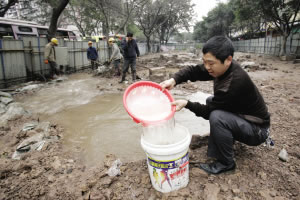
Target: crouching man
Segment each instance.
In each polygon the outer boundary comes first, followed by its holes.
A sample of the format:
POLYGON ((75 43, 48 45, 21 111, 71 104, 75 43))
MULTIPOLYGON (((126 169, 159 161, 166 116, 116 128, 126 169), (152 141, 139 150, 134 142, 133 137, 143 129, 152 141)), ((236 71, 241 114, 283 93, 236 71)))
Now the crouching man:
POLYGON ((220 36, 216 36, 207 41, 203 48, 203 64, 194 66, 190 66, 177 72, 174 77, 159 84, 164 88, 171 89, 175 86, 183 82, 189 81, 213 81, 214 85, 214 94, 206 100, 206 105, 196 102, 192 102, 188 100, 175 100, 172 104, 176 106, 176 111, 186 108, 195 113, 195 115, 203 118, 209 120, 210 126, 210 133, 208 145, 207 155, 216 159, 211 163, 202 163, 197 166, 209 174, 217 174, 235 169, 236 166, 234 158, 233 144, 235 140, 251 146, 257 146, 264 142, 269 137, 270 115, 266 105, 262 96, 257 88, 248 75, 234 59, 233 61, 234 49, 232 43, 227 37, 220 36))

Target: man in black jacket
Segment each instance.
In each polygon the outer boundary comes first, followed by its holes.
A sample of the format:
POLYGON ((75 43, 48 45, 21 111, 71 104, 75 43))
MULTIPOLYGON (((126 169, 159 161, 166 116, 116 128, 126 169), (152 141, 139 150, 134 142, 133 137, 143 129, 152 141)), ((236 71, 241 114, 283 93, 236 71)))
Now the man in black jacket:
POLYGON ((185 107, 199 116, 209 120, 210 124, 210 132, 207 155, 216 159, 213 163, 202 163, 198 166, 205 171, 212 174, 216 174, 234 169, 236 165, 234 159, 233 144, 235 140, 251 146, 261 145, 269 136, 270 118, 267 107, 262 96, 248 75, 233 58, 234 50, 232 43, 228 38, 221 36, 216 36, 207 41, 203 48, 203 65, 190 66, 177 72, 174 77, 161 83, 162 88, 172 89, 174 86, 187 81, 205 81, 212 80, 214 83, 214 95, 210 97, 206 100, 206 105, 196 102, 192 102, 188 100, 176 100, 171 104, 176 105, 176 112, 185 107))
POLYGON ((88 60, 90 60, 91 64, 92 71, 93 70, 97 68, 98 53, 96 48, 94 47, 93 46, 93 42, 91 41, 89 41, 88 44, 87 55, 88 60))
POLYGON ((124 63, 122 73, 122 78, 120 82, 118 83, 121 83, 125 81, 126 74, 129 68, 129 66, 131 67, 132 79, 133 83, 136 79, 136 57, 139 57, 140 55, 139 49, 136 42, 133 38, 133 34, 131 33, 127 33, 126 40, 121 42, 121 48, 123 49, 124 55, 124 63))

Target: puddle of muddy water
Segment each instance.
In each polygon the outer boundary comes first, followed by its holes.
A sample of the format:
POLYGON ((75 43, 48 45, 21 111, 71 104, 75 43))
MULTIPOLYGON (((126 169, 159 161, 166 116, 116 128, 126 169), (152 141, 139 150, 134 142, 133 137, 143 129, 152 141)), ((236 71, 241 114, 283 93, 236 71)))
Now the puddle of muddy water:
MULTIPOLYGON (((134 122, 125 111, 122 100, 123 93, 115 94, 101 94, 96 87, 100 80, 85 74, 70 75, 69 80, 58 84, 43 88, 35 94, 20 100, 23 104, 25 108, 34 113, 38 113, 42 121, 48 121, 59 124, 64 127, 64 134, 63 143, 66 149, 73 151, 90 166, 102 163, 103 160, 107 154, 114 154, 124 162, 134 161, 147 158, 140 144, 140 139, 142 132, 142 127, 134 122)), ((207 121, 197 117, 190 111, 184 109, 180 112, 176 113, 175 118, 176 122, 188 128, 191 133, 207 132, 209 128, 207 121)), ((202 94, 197 93, 189 97, 193 100, 200 100, 204 98, 202 94)))
POLYGON ((65 127, 64 138, 64 143, 67 148, 75 149, 79 146, 82 152, 78 152, 88 164, 93 165, 98 163, 104 159, 106 154, 114 154, 124 162, 139 160, 145 158, 145 154, 140 145, 141 128, 129 118, 123 107, 121 94, 109 94, 98 96, 92 99, 92 101, 87 104, 77 106, 48 117, 48 120, 53 121, 65 127))
POLYGON ((123 108, 122 97, 123 93, 117 94, 101 94, 96 87, 99 82, 99 80, 86 74, 76 74, 70 76, 68 81, 45 87, 33 95, 20 100, 24 104, 25 108, 34 113, 38 113, 42 121, 48 121, 59 124, 64 127, 64 134, 63 143, 68 150, 73 151, 81 150, 76 153, 89 165, 94 165, 102 161, 107 154, 114 154, 123 161, 133 161, 145 158, 145 154, 140 145, 140 138, 142 131, 141 127, 135 124, 123 108))

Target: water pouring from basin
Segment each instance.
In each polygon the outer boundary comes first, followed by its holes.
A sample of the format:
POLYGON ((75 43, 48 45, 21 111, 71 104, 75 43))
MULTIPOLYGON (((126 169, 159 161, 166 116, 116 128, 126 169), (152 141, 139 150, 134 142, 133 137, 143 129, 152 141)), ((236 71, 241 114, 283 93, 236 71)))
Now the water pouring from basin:
POLYGON ((171 106, 171 104, 174 100, 170 93, 166 90, 162 91, 162 89, 160 85, 156 83, 149 81, 139 81, 129 86, 126 90, 123 96, 123 103, 126 110, 135 122, 140 123, 144 126, 147 126, 160 123, 169 120, 174 117, 175 110, 175 106, 171 106))
POLYGON ((143 125, 143 133, 141 139, 141 145, 147 156, 148 170, 153 187, 157 190, 164 193, 176 190, 184 187, 188 184, 189 178, 189 162, 188 151, 191 138, 188 129, 180 125, 176 124, 174 119, 175 109, 171 104, 174 100, 170 93, 166 90, 163 91, 160 85, 156 83, 148 81, 140 81, 129 86, 126 90, 123 96, 123 103, 126 110, 134 121, 143 125))

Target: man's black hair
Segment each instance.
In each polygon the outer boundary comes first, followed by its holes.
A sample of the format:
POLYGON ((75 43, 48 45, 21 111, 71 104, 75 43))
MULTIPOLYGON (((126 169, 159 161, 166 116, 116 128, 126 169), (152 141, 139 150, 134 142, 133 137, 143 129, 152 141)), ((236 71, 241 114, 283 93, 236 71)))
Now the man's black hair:
POLYGON ((229 57, 227 56, 232 56, 233 58, 234 52, 234 48, 232 43, 230 39, 224 36, 215 36, 211 38, 204 44, 204 45, 202 50, 203 54, 210 53, 213 55, 223 63, 229 57))
POLYGON ((128 32, 126 37, 133 37, 133 33, 129 32, 128 32))

